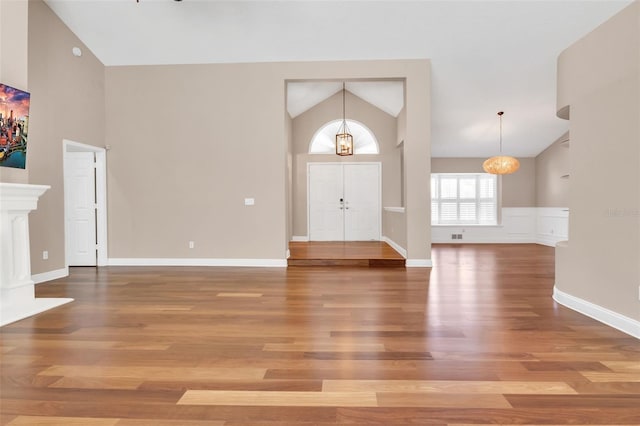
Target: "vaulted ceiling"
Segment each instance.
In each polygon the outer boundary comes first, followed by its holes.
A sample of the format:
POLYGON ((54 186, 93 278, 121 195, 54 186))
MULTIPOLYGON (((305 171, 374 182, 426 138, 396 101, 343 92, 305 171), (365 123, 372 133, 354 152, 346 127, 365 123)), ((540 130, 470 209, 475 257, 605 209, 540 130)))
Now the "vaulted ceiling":
MULTIPOLYGON (((504 133, 505 151, 516 156, 535 156, 568 129, 568 123, 555 117, 556 58, 561 51, 626 6, 632 0, 388 1, 276 1, 138 0, 45 0, 52 9, 106 66, 129 65, 387 59, 429 58, 432 63, 432 155, 438 157, 483 157, 497 152, 498 126, 497 111, 504 110, 504 133)), ((313 82, 290 86, 288 109, 291 115, 297 115, 340 90, 340 83, 313 82)), ((398 90, 391 83, 351 82, 349 88, 351 92, 393 115, 398 111, 398 90)))
MULTIPOLYGON (((355 95, 390 115, 397 117, 404 105, 404 83, 400 81, 376 81, 356 82, 350 81, 345 83, 345 89, 355 95)), ((292 119, 342 90, 342 82, 313 81, 315 82, 288 82, 287 87, 287 109, 292 119)))

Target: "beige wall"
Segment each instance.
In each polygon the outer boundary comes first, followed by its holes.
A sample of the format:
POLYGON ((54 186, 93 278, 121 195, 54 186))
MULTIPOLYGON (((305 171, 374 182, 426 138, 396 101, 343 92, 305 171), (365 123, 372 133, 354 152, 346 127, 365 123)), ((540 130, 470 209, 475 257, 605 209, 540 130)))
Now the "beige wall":
MULTIPOLYGON (((536 162, 535 158, 519 158, 520 164, 520 169, 515 173, 501 177, 502 197, 502 207, 536 207, 536 162)), ((484 173, 482 165, 486 158, 432 158, 431 163, 432 173, 484 173)))
MULTIPOLYGON (((1 0, 0 5, 0 83, 8 85, 29 92, 28 79, 28 1, 9 1, 1 0)), ((0 167, 0 182, 23 183, 28 183, 29 161, 30 149, 27 151, 27 169, 0 167)))
POLYGON ((567 207, 569 202, 569 191, 570 179, 566 176, 570 174, 569 153, 569 143, 565 142, 569 136, 567 132, 537 156, 535 160, 536 178, 536 207, 567 207))
POLYGON ((556 288, 564 292, 633 319, 640 320, 640 304, 638 297, 640 278, 640 225, 638 215, 640 208, 640 42, 640 3, 634 3, 563 52, 558 59, 558 110, 570 109, 570 158, 571 168, 569 202, 570 213, 568 246, 558 259, 556 288))
POLYGON ((32 269, 35 274, 64 268, 64 228, 62 158, 62 138, 97 146, 112 145, 107 157, 108 179, 109 257, 283 258, 287 240, 286 159, 287 129, 284 90, 286 80, 317 79, 404 79, 406 83, 406 164, 407 248, 411 259, 424 260, 430 259, 430 209, 428 183, 430 171, 430 61, 410 60, 119 67, 106 69, 40 0, 33 0, 29 12, 29 88, 32 93, 32 123, 28 156, 29 182, 53 186, 41 200, 38 212, 32 214, 32 269), (71 47, 79 46, 85 51, 81 59, 71 56, 71 47), (257 205, 245 208, 243 198, 254 197, 257 205), (49 261, 40 261, 42 250, 49 250, 49 261), (188 240, 196 241, 196 249, 187 249, 188 240))
POLYGON ((244 258, 283 259, 287 240, 286 163, 287 123, 283 115, 285 107, 285 80, 322 79, 407 78, 407 110, 414 113, 407 117, 407 145, 413 153, 406 172, 414 185, 408 189, 408 216, 409 252, 417 259, 430 259, 429 198, 428 188, 430 135, 429 106, 430 63, 425 60, 374 61, 110 67, 106 71, 106 143, 112 146, 108 156, 109 256, 113 258, 244 258), (255 197, 255 206, 247 207, 243 203, 245 197, 255 197), (190 250, 187 245, 188 240, 195 240, 195 248, 190 250))
POLYGON ((269 64, 244 65, 107 67, 107 142, 111 147, 109 154, 109 256, 117 258, 284 258, 286 229, 285 170, 286 137, 284 111, 284 82, 273 75, 269 64), (244 198, 255 198, 255 206, 244 206, 244 198), (188 241, 195 241, 195 249, 188 249, 188 241))
POLYGON ((388 211, 384 210, 382 216, 383 236, 388 238, 403 248, 406 248, 406 238, 407 240, 405 214, 401 212, 388 211))
POLYGON ((397 126, 396 144, 400 145, 399 144, 403 142, 406 136, 406 109, 404 106, 398 115, 397 120, 397 126))
POLYGON ((65 268, 63 170, 63 158, 62 140, 66 139, 97 146, 104 146, 105 119, 104 100, 104 67, 41 0, 29 1, 29 88, 31 92, 31 101, 27 165, 30 183, 52 186, 40 199, 37 210, 30 215, 30 228, 32 273, 39 273, 65 268), (71 50, 74 46, 80 47, 84 54, 79 58, 72 55, 71 50), (49 251, 49 260, 42 260, 42 250, 49 251))
POLYGON ((323 126, 329 122, 341 118, 342 110, 342 92, 340 92, 293 119, 294 160, 293 205, 294 219, 293 224, 294 236, 307 236, 307 164, 313 162, 382 162, 382 200, 383 206, 400 206, 400 152, 396 145, 396 118, 348 92, 346 97, 347 113, 347 118, 355 120, 367 126, 373 133, 377 139, 380 150, 379 156, 371 154, 342 157, 331 154, 325 155, 308 153, 311 141, 315 133, 323 126))
POLYGON ((424 61, 407 73, 410 77, 406 79, 405 90, 406 99, 405 106, 407 112, 404 148, 405 197, 408 259, 430 259, 431 255, 431 219, 430 184, 430 168, 431 148, 430 137, 431 129, 430 62, 424 61))
POLYGON ((293 194, 292 196, 293 188, 293 121, 288 113, 285 111, 286 148, 286 180, 285 184, 286 194, 286 218, 287 236, 286 240, 288 249, 288 241, 290 241, 293 235, 293 194))
MULTIPOLYGON (((400 153, 401 171, 400 169, 401 181, 401 201, 398 206, 404 207, 406 198, 406 173, 404 169, 404 140, 406 136, 406 109, 407 108, 403 107, 397 118, 397 142, 400 153)), ((406 90, 405 93, 406 96, 406 90)), ((384 225, 383 228, 384 231, 384 225)))

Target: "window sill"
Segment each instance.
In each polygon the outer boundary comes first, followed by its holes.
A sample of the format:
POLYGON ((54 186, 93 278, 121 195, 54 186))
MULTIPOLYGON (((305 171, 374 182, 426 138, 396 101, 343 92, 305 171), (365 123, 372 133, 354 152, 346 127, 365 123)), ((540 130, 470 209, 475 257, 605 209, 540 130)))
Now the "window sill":
POLYGON ((489 225, 481 224, 433 224, 430 226, 434 227, 445 228, 447 227, 452 228, 459 228, 463 227, 464 228, 468 227, 493 228, 503 228, 504 226, 505 225, 497 224, 487 224, 489 225))
POLYGON ((405 213, 405 207, 384 207, 385 212, 386 211, 400 213, 405 213))

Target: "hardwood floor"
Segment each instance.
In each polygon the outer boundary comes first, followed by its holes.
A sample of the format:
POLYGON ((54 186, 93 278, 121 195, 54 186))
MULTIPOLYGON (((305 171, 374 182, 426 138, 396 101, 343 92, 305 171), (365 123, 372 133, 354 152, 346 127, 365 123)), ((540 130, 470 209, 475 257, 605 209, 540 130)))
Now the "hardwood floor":
POLYGON ((342 268, 276 268, 132 267, 72 268, 70 277, 37 287, 38 296, 76 298, 73 303, 1 328, 0 424, 5 425, 205 425, 209 426, 379 424, 383 425, 576 424, 640 425, 640 341, 552 302, 554 249, 535 245, 438 245, 433 248, 434 269, 342 268))

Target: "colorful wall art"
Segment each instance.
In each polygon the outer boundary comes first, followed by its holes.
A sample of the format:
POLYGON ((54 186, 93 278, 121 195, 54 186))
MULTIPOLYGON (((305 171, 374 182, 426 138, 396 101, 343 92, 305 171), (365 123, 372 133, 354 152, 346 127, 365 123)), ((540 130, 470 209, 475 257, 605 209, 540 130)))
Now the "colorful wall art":
POLYGON ((26 165, 26 157, 29 121, 30 94, 26 92, 0 83, 0 166, 25 169, 26 165))

